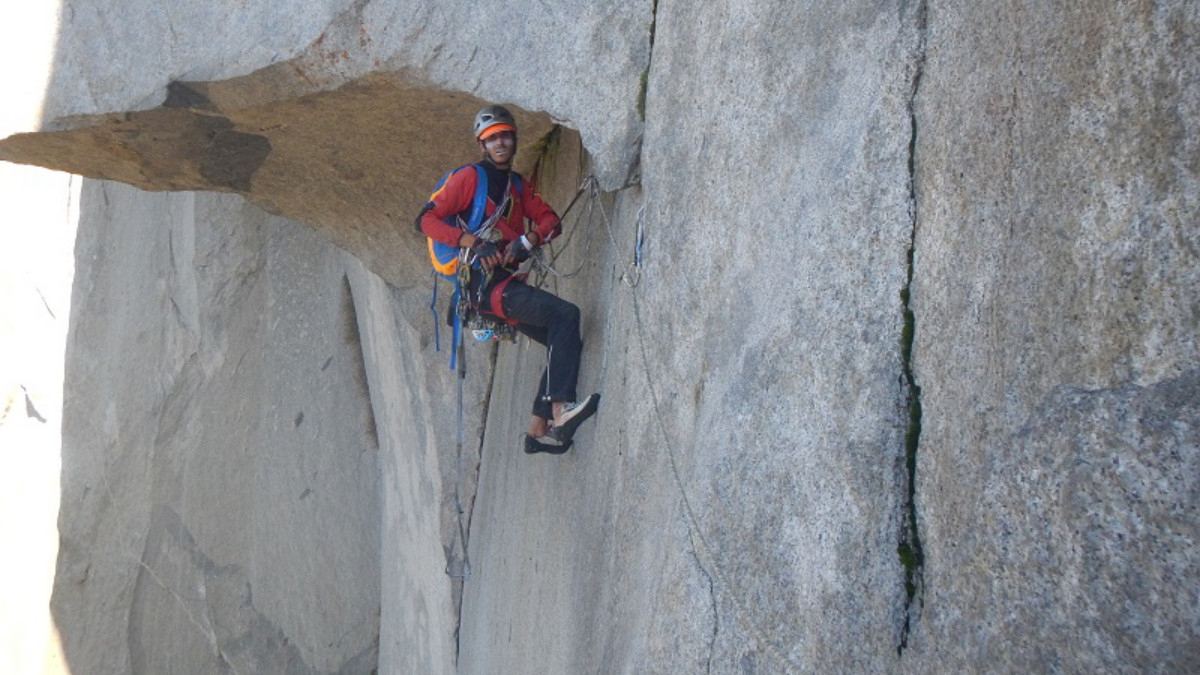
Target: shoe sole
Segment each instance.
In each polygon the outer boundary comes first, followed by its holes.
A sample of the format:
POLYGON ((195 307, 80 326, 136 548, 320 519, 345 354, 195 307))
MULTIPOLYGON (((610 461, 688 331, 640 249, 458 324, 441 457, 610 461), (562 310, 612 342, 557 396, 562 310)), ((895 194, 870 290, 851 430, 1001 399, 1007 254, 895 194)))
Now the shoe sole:
POLYGON ((569 450, 573 443, 570 439, 558 445, 543 443, 532 437, 526 435, 524 450, 525 454, 548 453, 546 454, 560 455, 565 453, 569 450))
POLYGON ((565 443, 570 442, 577 428, 585 421, 595 414, 598 408, 601 396, 597 393, 590 396, 580 411, 560 426, 555 426, 551 431, 555 437, 565 443))

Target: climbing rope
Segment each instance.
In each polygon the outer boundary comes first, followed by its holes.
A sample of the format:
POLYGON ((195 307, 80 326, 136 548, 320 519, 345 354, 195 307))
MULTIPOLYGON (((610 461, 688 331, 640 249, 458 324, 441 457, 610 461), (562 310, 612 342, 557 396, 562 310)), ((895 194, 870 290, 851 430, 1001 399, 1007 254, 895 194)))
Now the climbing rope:
POLYGON ((547 242, 547 246, 536 248, 532 256, 532 266, 536 271, 533 286, 537 288, 541 287, 548 275, 552 275, 557 279, 568 279, 577 275, 582 269, 588 258, 587 254, 591 249, 585 250, 580 263, 575 269, 568 273, 560 273, 554 268, 554 264, 560 255, 567 250, 578 227, 579 220, 590 222, 598 191, 597 182, 594 176, 590 175, 584 179, 571 202, 560 217, 560 222, 565 222, 567 216, 585 193, 590 197, 587 203, 586 216, 576 221, 576 226, 571 228, 563 238, 562 242, 557 247, 554 241, 547 242), (550 249, 551 259, 546 262, 544 249, 550 249))
POLYGON ((793 671, 802 671, 801 667, 780 651, 773 642, 766 637, 756 623, 749 619, 750 614, 738 594, 728 590, 734 588, 721 569, 700 527, 699 520, 693 508, 681 475, 675 445, 667 433, 664 422, 665 416, 660 409, 660 398, 655 388, 645 341, 645 331, 637 293, 631 293, 640 354, 655 417, 658 422, 655 426, 659 432, 666 447, 673 478, 680 495, 697 563, 711 582, 715 581, 715 587, 726 589, 725 597, 733 604, 740 622, 772 657, 793 671))
MULTIPOLYGON (((559 246, 555 247, 555 242, 548 242, 547 246, 551 251, 551 258, 546 262, 542 248, 537 249, 533 257, 533 268, 537 271, 534 286, 540 288, 547 277, 551 275, 557 279, 569 279, 579 274, 584 266, 590 259, 590 238, 578 265, 573 271, 565 273, 557 271, 554 266, 559 257, 568 249, 575 231, 581 229, 580 222, 592 224, 596 211, 600 213, 609 240, 615 251, 619 249, 609 216, 600 197, 599 183, 593 174, 584 179, 571 202, 560 218, 562 222, 585 192, 589 197, 584 215, 577 219, 575 226, 571 228, 559 246)), ((637 236, 634 255, 629 267, 622 275, 622 281, 632 288, 637 286, 640 280, 645 209, 644 205, 638 212, 637 229, 637 236)))
MULTIPOLYGON (((780 650, 750 618, 749 611, 721 569, 704 534, 683 480, 678 458, 678 451, 667 432, 665 421, 651 368, 639 295, 636 291, 641 279, 645 230, 646 205, 642 205, 637 214, 635 243, 632 260, 622 274, 622 282, 630 288, 640 355, 658 431, 666 448, 673 479, 680 496, 697 562, 714 587, 714 604, 717 589, 724 589, 724 596, 732 603, 740 623, 772 658, 789 670, 798 671, 803 669, 780 650)), ((599 197, 597 180, 590 175, 581 188, 588 189, 593 198, 589 200, 588 215, 592 213, 592 203, 597 205, 610 243, 616 251, 620 250, 609 215, 599 197)), ((546 267, 559 278, 567 278, 574 275, 578 270, 569 275, 559 275, 551 266, 557 254, 546 267)))
MULTIPOLYGON (((464 523, 466 512, 461 500, 463 473, 464 382, 466 375, 464 340, 459 335, 455 344, 456 378, 456 471, 454 491, 454 500, 457 524, 448 555, 445 573, 452 578, 465 580, 469 578, 471 573, 466 527, 464 523), (460 559, 461 565, 456 568, 455 562, 460 559), (461 558, 457 554, 461 550, 461 558)), ((542 257, 542 248, 537 249, 533 258, 533 266, 541 271, 541 276, 534 286, 540 287, 547 274, 553 274, 557 278, 571 278, 579 273, 587 259, 586 252, 580 265, 570 273, 565 275, 559 273, 552 266, 557 257, 566 250, 577 227, 573 227, 566 235, 557 253, 547 263, 542 257)), ((591 174, 584 180, 559 219, 563 222, 585 194, 589 195, 586 222, 590 222, 594 207, 599 200, 598 181, 591 174)), ((455 295, 460 306, 454 310, 461 316, 469 282, 460 278, 459 285, 463 290, 455 295)), ((435 274, 434 293, 430 308, 435 320, 435 344, 438 340, 438 316, 436 308, 437 297, 436 293, 437 281, 435 274)), ((459 266, 460 273, 469 269, 469 260, 462 259, 459 266)), ((605 223, 609 231, 611 240, 616 244, 605 212, 605 223)), ((489 229, 496 223, 494 218, 484 224, 489 229)), ((479 286, 480 291, 487 286, 486 282, 479 286)), ((503 210, 497 209, 494 216, 503 210)))

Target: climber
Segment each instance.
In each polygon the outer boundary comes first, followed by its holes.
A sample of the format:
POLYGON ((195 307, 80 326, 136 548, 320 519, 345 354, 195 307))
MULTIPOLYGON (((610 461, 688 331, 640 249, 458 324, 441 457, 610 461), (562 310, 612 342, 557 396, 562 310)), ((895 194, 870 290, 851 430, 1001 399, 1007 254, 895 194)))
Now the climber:
POLYGON ((481 109, 474 119, 474 134, 482 153, 481 161, 450 172, 425 206, 417 220, 418 227, 430 240, 430 251, 436 269, 443 274, 456 275, 473 310, 513 325, 518 331, 547 347, 546 367, 541 377, 525 439, 525 452, 565 453, 570 447, 577 427, 596 412, 601 395, 593 394, 579 402, 576 391, 582 348, 579 307, 547 292, 527 285, 517 266, 562 231, 558 216, 543 200, 531 183, 512 169, 518 139, 516 123, 511 113, 502 106, 490 105, 481 109), (470 264, 469 274, 456 268, 459 264, 470 264), (438 256, 434 249, 452 254, 438 256))

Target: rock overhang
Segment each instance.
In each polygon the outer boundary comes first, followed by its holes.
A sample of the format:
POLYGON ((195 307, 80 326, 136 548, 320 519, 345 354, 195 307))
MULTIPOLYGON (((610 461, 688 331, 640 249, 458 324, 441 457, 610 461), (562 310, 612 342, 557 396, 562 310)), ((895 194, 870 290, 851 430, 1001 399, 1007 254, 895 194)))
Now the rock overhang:
POLYGON ((394 285, 405 287, 426 281, 406 271, 424 268, 423 247, 410 223, 441 173, 479 156, 469 131, 474 113, 486 103, 503 103, 514 110, 522 130, 517 169, 528 173, 542 153, 538 145, 555 128, 606 190, 625 186, 637 179, 644 123, 640 106, 649 67, 654 4, 643 0, 599 0, 559 3, 532 11, 517 3, 497 3, 482 22, 475 4, 442 0, 323 0, 294 13, 252 2, 200 11, 187 0, 121 2, 122 32, 97 29, 92 4, 65 0, 40 126, 0 141, 0 159, 124 182, 148 190, 211 190, 240 193, 267 211, 312 225, 394 285))
MULTIPOLYGON (((310 91, 294 68, 272 67, 251 75, 218 82, 171 82, 161 107, 121 113, 74 116, 57 121, 41 131, 15 135, 0 142, 0 159, 43 166, 95 178, 119 181, 150 191, 211 191, 239 193, 268 212, 312 225, 394 285, 408 287, 424 281, 423 250, 412 220, 442 172, 476 160, 480 152, 470 133, 473 114, 489 102, 468 94, 416 84, 396 73, 374 73, 325 91, 310 91)), ((577 137, 579 133, 556 124, 547 113, 526 110, 510 103, 520 126, 521 149, 516 168, 526 174, 533 172, 554 130, 577 137)))

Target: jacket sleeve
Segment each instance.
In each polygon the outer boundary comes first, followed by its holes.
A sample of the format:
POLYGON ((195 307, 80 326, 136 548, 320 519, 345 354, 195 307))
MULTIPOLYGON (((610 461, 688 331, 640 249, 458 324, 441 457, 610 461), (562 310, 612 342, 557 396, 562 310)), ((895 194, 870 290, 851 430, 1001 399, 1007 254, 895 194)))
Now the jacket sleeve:
POLYGON ((545 203, 536 189, 530 181, 524 180, 522 184, 522 199, 525 216, 533 222, 533 231, 539 235, 539 242, 543 244, 557 236, 561 233, 561 225, 558 215, 545 203))
POLYGON ((445 223, 444 219, 451 217, 469 208, 474 194, 476 179, 475 170, 460 170, 448 177, 442 188, 433 195, 419 219, 420 230, 430 239, 451 246, 458 246, 462 231, 459 227, 445 223))

